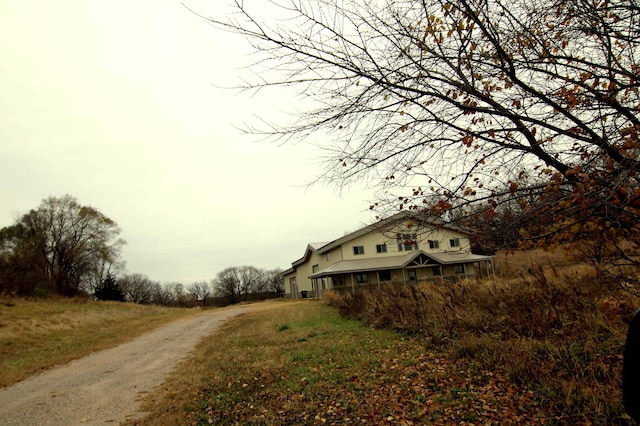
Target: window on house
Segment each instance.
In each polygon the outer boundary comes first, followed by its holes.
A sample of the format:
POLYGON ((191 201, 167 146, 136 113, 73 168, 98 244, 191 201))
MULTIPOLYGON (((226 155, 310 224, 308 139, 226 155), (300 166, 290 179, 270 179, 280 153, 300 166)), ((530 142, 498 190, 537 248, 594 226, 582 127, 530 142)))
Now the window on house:
POLYGON ((463 264, 458 264, 454 265, 454 273, 457 274, 464 274, 465 272, 465 265, 463 264))
POLYGON ((379 277, 380 281, 391 281, 391 273, 389 270, 385 270, 383 271, 379 271, 379 277))
POLYGON ((432 249, 438 249, 439 247, 439 241, 435 240, 429 240, 429 248, 432 249))
POLYGON ((460 239, 458 238, 454 238, 456 239, 450 239, 450 246, 453 247, 460 247, 460 239))
POLYGON ((386 244, 380 244, 376 245, 376 252, 379 253, 385 253, 387 252, 387 248, 386 244))
POLYGON ((355 246, 354 245, 353 250, 354 255, 360 255, 364 254, 364 247, 362 246, 355 246))
POLYGON ((438 265, 432 267, 432 272, 433 276, 442 276, 442 270, 440 265, 438 265))
POLYGON ((408 273, 408 277, 409 281, 417 281, 417 277, 416 272, 415 270, 409 270, 408 273))
POLYGON ((313 265, 312 268, 312 273, 315 273, 319 271, 319 265, 313 265))
POLYGON ((356 282, 360 284, 363 283, 368 283, 368 277, 367 273, 357 273, 356 276, 356 282))
POLYGON ((325 258, 328 263, 330 260, 330 252, 328 252, 325 254, 325 258))
POLYGON ((398 251, 412 251, 418 249, 417 238, 417 234, 397 234, 398 251))

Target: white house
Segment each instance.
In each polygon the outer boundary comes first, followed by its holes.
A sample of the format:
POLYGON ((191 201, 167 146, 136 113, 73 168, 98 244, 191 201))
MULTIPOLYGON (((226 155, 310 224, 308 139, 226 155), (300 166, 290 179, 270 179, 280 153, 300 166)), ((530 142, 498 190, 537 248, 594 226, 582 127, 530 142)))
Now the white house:
POLYGON ((291 268, 282 273, 287 295, 292 298, 309 297, 322 297, 325 291, 333 289, 355 290, 359 286, 378 286, 388 283, 411 283, 439 278, 453 278, 474 276, 485 272, 489 275, 493 270, 492 257, 472 254, 470 241, 467 233, 411 216, 407 213, 402 212, 332 241, 308 244, 303 257, 293 262, 291 268))

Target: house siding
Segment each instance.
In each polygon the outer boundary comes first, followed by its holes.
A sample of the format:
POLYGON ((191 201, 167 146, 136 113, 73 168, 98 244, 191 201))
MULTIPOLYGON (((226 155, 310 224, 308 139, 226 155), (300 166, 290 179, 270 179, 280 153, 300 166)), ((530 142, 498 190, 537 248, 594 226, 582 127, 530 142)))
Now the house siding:
MULTIPOLYGON (((398 243, 403 244, 406 236, 413 239, 414 234, 418 249, 428 254, 433 253, 454 252, 469 253, 471 249, 470 239, 463 233, 457 231, 428 224, 413 226, 412 220, 399 220, 382 230, 372 228, 369 232, 356 231, 354 237, 346 236, 320 247, 307 246, 306 261, 294 262, 292 269, 283 276, 288 297, 301 298, 304 291, 308 297, 321 297, 324 290, 362 285, 378 285, 378 273, 374 270, 368 270, 366 283, 356 283, 356 273, 350 273, 315 279, 315 283, 309 276, 316 272, 321 271, 341 261, 352 261, 362 259, 372 259, 405 255, 416 250, 415 246, 411 251, 399 250, 398 243), (295 277, 297 285, 297 294, 291 294, 289 283, 291 277, 295 277), (354 254, 354 247, 363 246, 364 254, 354 254), (376 245, 386 245, 386 252, 379 253, 376 249, 376 245), (429 240, 438 242, 438 248, 430 248, 429 240), (449 242, 454 239, 460 242, 453 248, 449 242), (316 264, 317 270, 313 271, 316 264)), ((411 267, 391 270, 391 282, 409 282, 408 271, 414 269, 418 281, 438 278, 430 266, 417 268, 411 267)), ((453 264, 441 265, 442 277, 446 278, 471 276, 476 273, 472 263, 465 263, 465 273, 456 275, 453 264)))
POLYGON ((381 232, 375 231, 359 237, 345 243, 341 246, 342 260, 351 260, 380 257, 389 256, 397 256, 408 252, 403 249, 401 252, 398 248, 398 239, 397 234, 401 234, 400 243, 404 243, 404 235, 409 235, 416 234, 417 248, 426 252, 461 251, 470 251, 471 247, 470 241, 468 237, 461 233, 453 231, 433 228, 429 229, 422 229, 415 232, 408 231, 405 227, 399 227, 388 232, 381 232), (387 247, 387 253, 377 253, 376 248, 377 244, 385 244, 387 247), (360 246, 364 247, 364 254, 359 255, 355 255, 353 251, 353 246, 360 246), (457 239, 461 242, 459 247, 450 247, 450 239, 457 239), (438 248, 431 249, 429 243, 430 240, 438 241, 438 248))

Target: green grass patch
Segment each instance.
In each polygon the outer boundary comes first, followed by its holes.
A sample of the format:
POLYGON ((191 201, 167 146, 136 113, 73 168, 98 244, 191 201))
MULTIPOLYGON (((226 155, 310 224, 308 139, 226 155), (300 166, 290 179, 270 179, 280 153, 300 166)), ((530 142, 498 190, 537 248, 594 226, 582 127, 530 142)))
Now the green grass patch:
POLYGON ((369 327, 357 321, 341 317, 337 310, 317 302, 280 303, 276 311, 255 312, 238 317, 204 341, 192 358, 181 365, 158 392, 147 398, 148 416, 134 424, 185 424, 200 425, 217 424, 270 425, 293 424, 457 424, 461 421, 496 424, 554 423, 553 416, 541 408, 532 391, 514 384, 496 368, 487 369, 454 359, 448 350, 436 349, 426 345, 423 338, 369 327), (283 323, 289 326, 285 332, 278 330, 283 323))

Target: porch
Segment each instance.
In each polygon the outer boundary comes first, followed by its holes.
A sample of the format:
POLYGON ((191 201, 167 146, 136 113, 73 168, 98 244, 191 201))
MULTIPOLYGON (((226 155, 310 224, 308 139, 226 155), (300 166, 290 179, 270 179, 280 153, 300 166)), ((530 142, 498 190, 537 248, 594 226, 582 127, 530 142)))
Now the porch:
POLYGON ((478 255, 467 253, 426 253, 422 251, 417 251, 404 256, 389 257, 385 258, 341 261, 321 271, 316 272, 309 277, 312 282, 312 294, 308 297, 321 298, 327 290, 356 291, 357 288, 368 287, 380 287, 385 284, 415 284, 419 282, 440 279, 456 279, 489 276, 494 274, 493 258, 489 256, 478 255))

